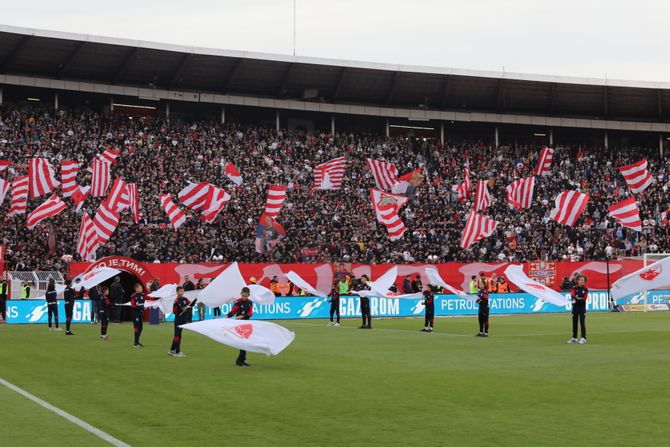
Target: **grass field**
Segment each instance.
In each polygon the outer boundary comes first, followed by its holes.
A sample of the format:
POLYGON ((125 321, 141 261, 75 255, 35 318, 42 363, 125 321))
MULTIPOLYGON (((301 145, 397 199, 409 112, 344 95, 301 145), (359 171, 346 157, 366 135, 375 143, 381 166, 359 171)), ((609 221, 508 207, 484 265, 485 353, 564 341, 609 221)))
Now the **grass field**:
MULTIPOLYGON (((280 322, 297 334, 294 343, 276 358, 249 354, 250 369, 233 366, 237 351, 185 330, 182 346, 188 357, 180 359, 167 356, 172 325, 146 326, 143 336, 144 349, 131 349, 132 325, 110 325, 110 341, 98 340, 99 326, 77 325, 74 338, 48 331, 45 326, 0 326, 0 377, 131 445, 339 446, 344 445, 405 446, 626 446, 667 445, 670 398, 666 376, 670 368, 670 313, 588 314, 589 345, 568 345, 570 315, 536 315, 493 317, 490 339, 475 338, 476 318, 437 319, 435 334, 419 333, 423 320, 411 319, 376 320, 372 331, 357 330, 359 320, 345 320, 341 328, 328 328, 323 320, 280 322)), ((106 446, 103 440, 0 385, 0 446, 106 446)))

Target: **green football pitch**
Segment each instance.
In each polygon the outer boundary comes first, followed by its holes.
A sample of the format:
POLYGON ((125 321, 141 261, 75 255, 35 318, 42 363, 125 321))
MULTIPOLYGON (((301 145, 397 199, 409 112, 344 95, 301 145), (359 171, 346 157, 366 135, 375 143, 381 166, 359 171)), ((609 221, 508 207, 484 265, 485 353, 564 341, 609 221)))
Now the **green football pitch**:
MULTIPOLYGON (((99 326, 77 325, 71 338, 60 332, 49 332, 45 326, 0 326, 0 378, 69 413, 129 445, 193 446, 348 446, 626 446, 667 445, 670 389, 666 380, 670 365, 670 313, 588 314, 588 345, 566 345, 571 324, 569 315, 493 316, 489 339, 476 338, 476 317, 437 319, 434 334, 421 333, 423 319, 376 319, 373 330, 357 330, 359 320, 345 320, 341 328, 328 327, 323 319, 279 322, 296 333, 296 341, 277 357, 249 354, 250 368, 235 367, 236 351, 195 333, 185 331, 182 346, 187 358, 172 358, 166 354, 171 341, 172 325, 145 326, 142 349, 132 349, 132 325, 109 325, 110 341, 98 340, 99 326)), ((0 385, 0 446, 92 446, 109 444, 71 422, 0 385)))

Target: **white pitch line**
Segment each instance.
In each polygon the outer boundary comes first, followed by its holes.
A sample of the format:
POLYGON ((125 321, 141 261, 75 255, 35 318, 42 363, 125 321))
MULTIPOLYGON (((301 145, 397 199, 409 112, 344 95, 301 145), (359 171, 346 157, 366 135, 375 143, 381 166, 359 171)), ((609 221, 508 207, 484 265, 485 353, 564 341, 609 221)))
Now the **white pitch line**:
POLYGON ((41 399, 1 378, 0 379, 0 384, 34 402, 44 408, 68 420, 74 424, 95 435, 105 441, 117 447, 131 447, 130 445, 98 429, 78 418, 56 407, 41 399))

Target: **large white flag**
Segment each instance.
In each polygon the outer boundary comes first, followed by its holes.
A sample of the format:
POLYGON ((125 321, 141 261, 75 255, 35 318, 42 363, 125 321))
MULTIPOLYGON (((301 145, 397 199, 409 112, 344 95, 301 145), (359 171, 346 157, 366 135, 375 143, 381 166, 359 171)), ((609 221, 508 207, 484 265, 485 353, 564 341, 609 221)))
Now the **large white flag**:
POLYGON ((250 290, 250 299, 259 304, 270 304, 274 303, 275 297, 274 293, 268 289, 262 286, 253 284, 247 285, 242 276, 236 261, 222 272, 203 289, 199 291, 197 297, 200 302, 210 307, 217 307, 240 298, 241 289, 247 286, 250 290))
POLYGON ((617 280, 612 286, 611 295, 613 299, 617 299, 646 290, 657 289, 670 285, 670 257, 665 258, 632 273, 624 276, 617 280))
POLYGON ((468 296, 466 293, 453 287, 444 281, 435 268, 431 267, 425 268, 425 272, 430 284, 439 286, 462 298, 466 298, 472 301, 476 300, 478 298, 474 295, 468 296))
POLYGON ((106 267, 101 267, 82 274, 74 279, 80 279, 80 283, 75 285, 75 290, 78 290, 82 288, 88 290, 97 285, 121 273, 121 271, 117 269, 106 267))
POLYGON ((306 281, 296 273, 292 271, 290 271, 285 275, 288 280, 302 289, 315 296, 326 298, 330 295, 330 290, 326 292, 320 291, 313 287, 306 281))
POLYGON ((398 299, 406 299, 419 298, 423 297, 423 292, 408 294, 397 294, 389 290, 391 286, 395 283, 397 277, 398 269, 394 266, 376 280, 374 281, 368 281, 367 285, 370 287, 370 290, 354 291, 350 293, 365 297, 378 297, 398 299))
POLYGON ((510 265, 505 271, 504 273, 508 280, 515 285, 526 292, 546 302, 560 306, 564 306, 570 304, 570 300, 565 296, 550 288, 528 277, 523 271, 522 267, 518 265, 510 265))
POLYGON ((206 336, 218 342, 235 348, 253 352, 263 353, 269 356, 278 354, 288 346, 295 338, 295 334, 281 326, 267 321, 224 319, 214 319, 180 325, 181 328, 194 331, 206 336))

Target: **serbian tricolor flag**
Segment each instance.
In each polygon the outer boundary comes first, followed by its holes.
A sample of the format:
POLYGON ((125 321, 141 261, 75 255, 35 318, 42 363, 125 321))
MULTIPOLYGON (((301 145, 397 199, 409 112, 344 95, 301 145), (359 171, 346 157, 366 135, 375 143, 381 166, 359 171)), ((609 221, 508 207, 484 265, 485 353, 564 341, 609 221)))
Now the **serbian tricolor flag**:
POLYGON ((404 195, 409 198, 413 198, 416 192, 416 188, 423 182, 423 168, 418 168, 400 177, 398 181, 393 185, 392 189, 392 193, 404 195))
POLYGON ((224 319, 213 319, 180 325, 181 328, 197 332, 218 342, 234 348, 252 352, 262 353, 268 356, 280 354, 295 338, 295 334, 281 326, 267 321, 224 319))
POLYGON ((262 213, 257 228, 255 244, 255 249, 257 253, 268 254, 272 252, 279 240, 285 236, 286 232, 283 226, 276 222, 276 221, 272 216, 267 213, 262 213))
POLYGON ((241 175, 239 171, 236 167, 232 162, 228 162, 225 167, 225 171, 224 172, 227 177, 234 183, 238 186, 242 185, 243 180, 241 175))

